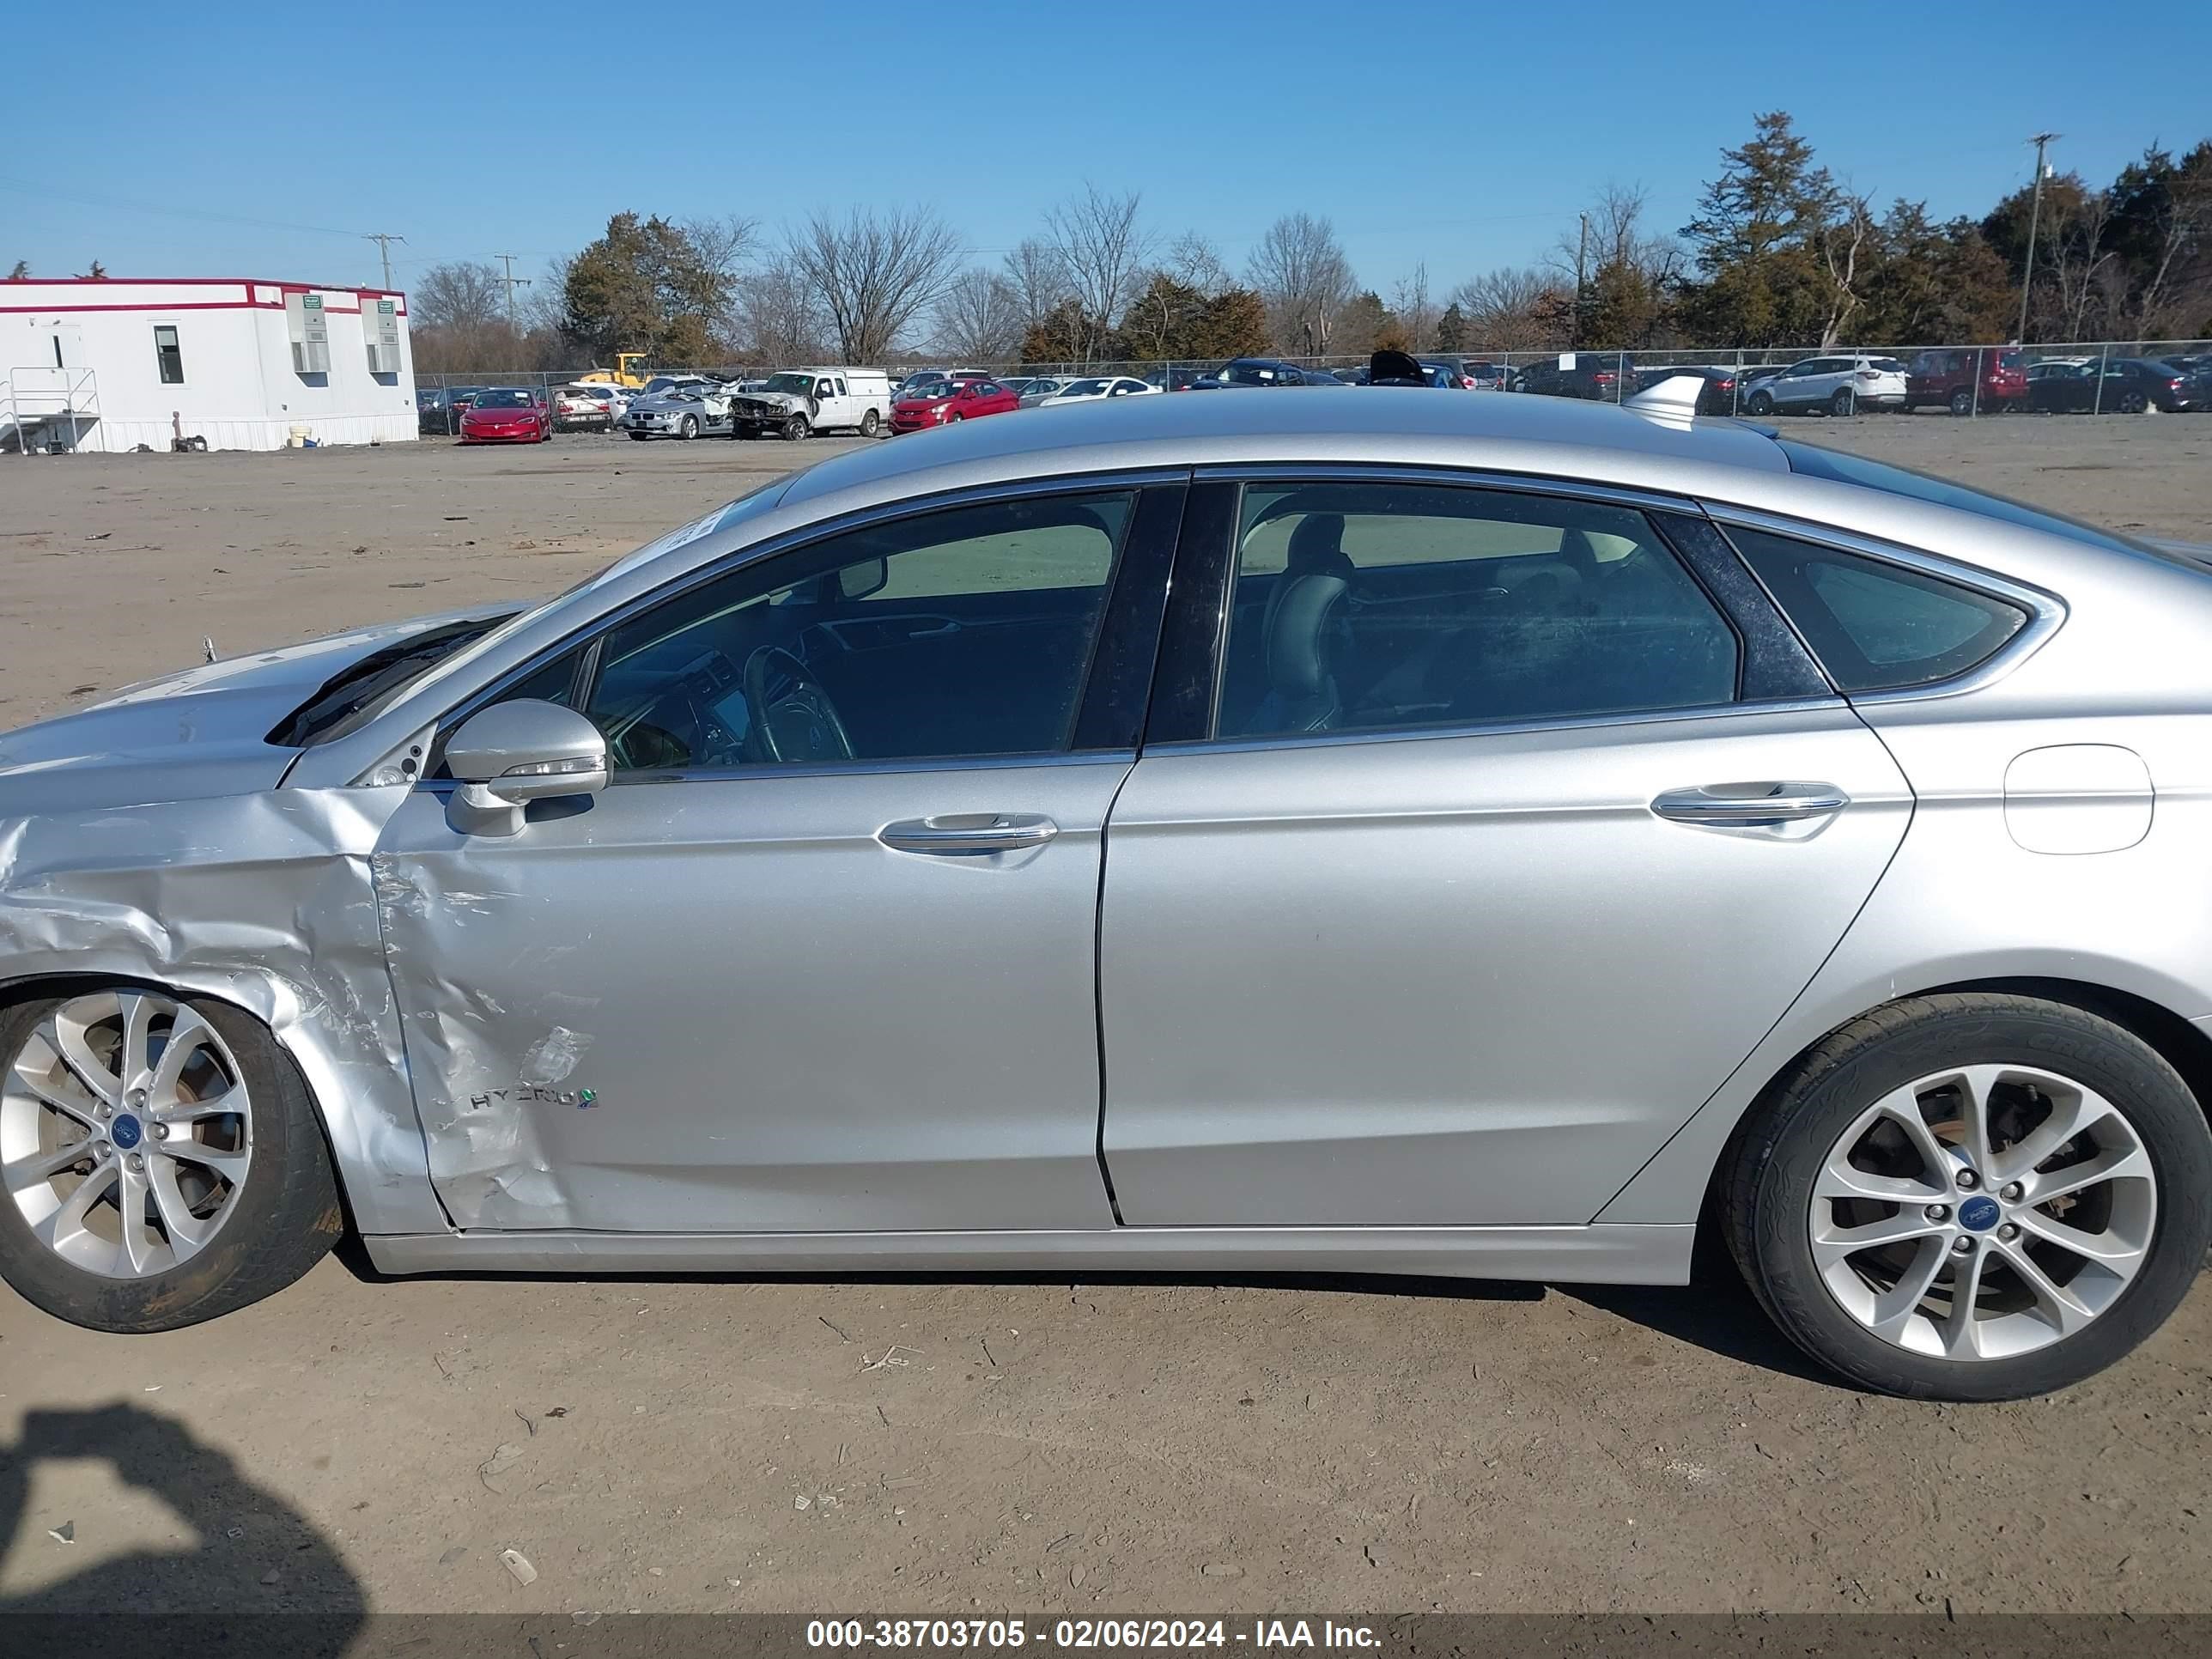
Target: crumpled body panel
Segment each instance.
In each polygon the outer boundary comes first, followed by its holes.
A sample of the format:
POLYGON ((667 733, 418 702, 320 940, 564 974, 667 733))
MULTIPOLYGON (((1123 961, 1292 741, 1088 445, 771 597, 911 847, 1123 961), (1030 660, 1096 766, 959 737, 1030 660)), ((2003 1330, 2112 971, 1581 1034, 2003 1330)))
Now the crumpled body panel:
MULTIPOLYGON (((441 885, 434 866, 410 852, 375 854, 372 872, 401 1024, 423 1085, 419 1101, 429 1175, 454 1224, 463 1227, 547 1228, 574 1224, 555 1156, 544 1146, 536 1115, 550 1108, 592 1104, 592 1091, 566 1085, 591 1037, 559 1024, 544 1024, 540 1010, 514 1007, 491 989, 459 982, 445 969, 431 942, 457 928, 517 928, 516 895, 441 885)), ((421 794, 410 804, 415 815, 443 824, 436 798, 421 794)), ((549 992, 545 1000, 556 1004, 568 1000, 549 992)))
POLYGON ((84 974, 149 980, 238 1006, 264 1021, 299 1064, 322 1110, 356 1225, 368 1233, 443 1231, 449 1224, 432 1191, 381 936, 370 860, 381 827, 408 792, 397 787, 265 791, 149 805, 26 812, 33 790, 0 791, 0 972, 9 982, 84 974))

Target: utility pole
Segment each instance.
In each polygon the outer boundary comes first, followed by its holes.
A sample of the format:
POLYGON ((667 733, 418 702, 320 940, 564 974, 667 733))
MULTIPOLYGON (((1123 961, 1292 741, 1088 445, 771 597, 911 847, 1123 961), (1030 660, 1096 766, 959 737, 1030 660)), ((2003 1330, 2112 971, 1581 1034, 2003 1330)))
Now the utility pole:
POLYGON ((512 264, 514 258, 520 256, 511 253, 497 253, 492 256, 501 259, 505 272, 503 279, 506 290, 507 315, 511 331, 520 334, 514 307, 514 290, 516 287, 531 285, 531 278, 514 278, 512 274, 512 264))
POLYGON ((401 234, 381 233, 368 233, 363 234, 363 239, 378 242, 381 257, 383 287, 387 291, 392 290, 392 272, 389 248, 390 244, 396 241, 404 245, 407 240, 401 234))
POLYGON ((1579 346, 1583 336, 1587 312, 1586 306, 1585 276, 1589 214, 1583 211, 1579 216, 1575 307, 1571 343, 1579 346))
POLYGON ((2031 224, 2023 275, 2019 325, 2015 343, 2025 343, 2041 193, 2046 171, 2045 154, 2047 144, 2063 135, 2053 132, 2041 132, 2027 140, 2035 145, 2037 153, 2031 214, 2031 224))

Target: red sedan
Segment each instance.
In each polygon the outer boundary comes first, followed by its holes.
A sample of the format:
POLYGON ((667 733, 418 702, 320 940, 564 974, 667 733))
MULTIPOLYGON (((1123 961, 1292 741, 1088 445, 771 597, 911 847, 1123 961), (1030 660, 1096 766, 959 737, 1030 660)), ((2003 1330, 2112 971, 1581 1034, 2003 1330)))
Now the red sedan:
POLYGON ((460 416, 459 440, 463 444, 489 442, 542 442, 550 440, 553 428, 553 411, 542 392, 526 389, 491 389, 479 392, 460 416))
POLYGON ((907 433, 981 416, 1014 411, 1020 406, 1018 393, 992 380, 927 382, 907 391, 893 406, 891 424, 895 433, 907 433))

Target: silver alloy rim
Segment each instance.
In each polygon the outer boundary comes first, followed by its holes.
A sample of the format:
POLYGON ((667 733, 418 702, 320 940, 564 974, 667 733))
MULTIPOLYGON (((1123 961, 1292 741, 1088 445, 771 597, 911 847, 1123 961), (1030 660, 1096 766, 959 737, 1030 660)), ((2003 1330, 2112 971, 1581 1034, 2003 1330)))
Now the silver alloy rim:
POLYGON ((10 1058, 0 1086, 0 1182, 38 1242, 74 1267, 106 1277, 136 1279, 171 1269, 204 1249, 235 1208, 251 1161, 251 1106, 243 1073, 226 1044, 198 1013, 167 995, 126 988, 76 997, 48 1012, 10 1058))
POLYGON ((2115 1104, 2080 1083, 2038 1067, 1988 1063, 1931 1073, 1891 1092, 1863 1112, 1833 1145, 1816 1180, 1809 1220, 1814 1261, 1832 1297, 1861 1325, 1894 1346, 1929 1357, 1972 1361, 2014 1358, 2075 1334, 2113 1305, 2147 1261, 2156 1224, 2156 1175, 2138 1133, 2115 1104))

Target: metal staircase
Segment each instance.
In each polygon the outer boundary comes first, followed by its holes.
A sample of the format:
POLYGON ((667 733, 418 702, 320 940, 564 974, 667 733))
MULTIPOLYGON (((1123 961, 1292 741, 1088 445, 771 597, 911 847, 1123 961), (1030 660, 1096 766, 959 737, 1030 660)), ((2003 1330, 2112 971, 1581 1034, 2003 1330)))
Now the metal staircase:
POLYGON ((100 417, 96 375, 90 368, 29 365, 9 368, 0 379, 0 453, 75 452, 82 447, 88 432, 99 427, 100 417))

